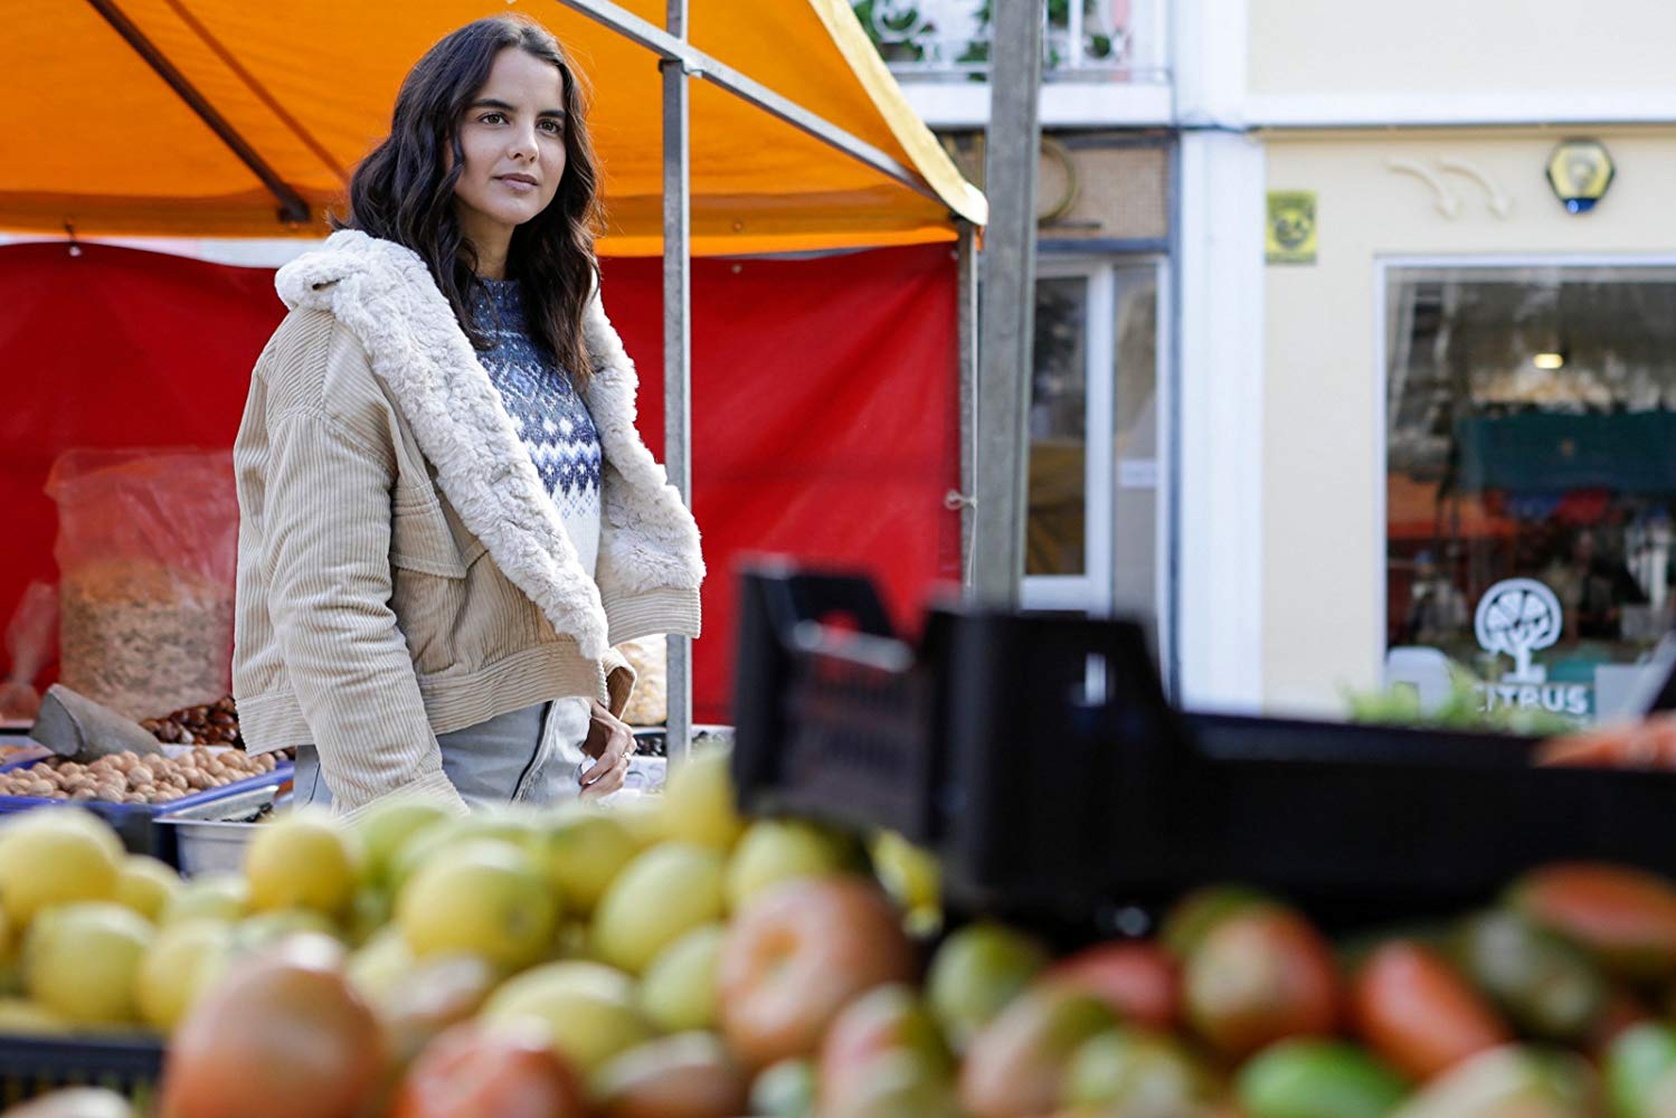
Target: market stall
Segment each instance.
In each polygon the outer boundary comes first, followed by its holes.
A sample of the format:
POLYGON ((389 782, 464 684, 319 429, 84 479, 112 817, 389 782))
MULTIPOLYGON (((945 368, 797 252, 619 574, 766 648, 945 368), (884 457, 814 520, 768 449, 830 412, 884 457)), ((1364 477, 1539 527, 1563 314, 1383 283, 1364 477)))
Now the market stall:
MULTIPOLYGON (((709 392, 693 434, 712 445, 693 494, 711 542, 711 568, 724 572, 738 547, 771 547, 842 561, 890 539, 888 577, 905 605, 960 566, 943 496, 958 485, 958 266, 948 247, 963 220, 982 220, 983 203, 909 111, 844 4, 824 0, 787 6, 695 4, 682 58, 699 84, 691 100, 691 251, 704 256, 875 248, 856 257, 701 266, 692 296, 718 316, 693 315, 696 381, 709 392), (766 402, 783 392, 793 371, 806 378, 805 401, 827 403, 813 423, 831 434, 789 439, 766 402), (790 477, 825 477, 828 488, 787 487, 790 477)), ((405 67, 441 30, 502 6, 468 3, 359 7, 349 16, 326 4, 253 12, 239 5, 157 2, 27 12, 6 45, 7 127, 36 158, 14 161, 0 177, 0 227, 84 241, 97 236, 320 236, 326 208, 340 196, 344 171, 382 133, 393 87, 405 67), (45 116, 93 121, 97 107, 43 103, 49 88, 91 98, 114 82, 134 91, 127 143, 148 154, 90 180, 79 171, 75 129, 42 127, 45 116)), ((264 276, 159 259, 112 256, 92 245, 74 259, 35 248, 12 258, 6 362, 39 372, 8 416, 4 498, 24 526, 0 567, 0 612, 8 614, 23 586, 51 570, 45 554, 52 511, 38 491, 53 454, 74 445, 228 444, 245 371, 277 311, 264 276), (59 389, 87 383, 98 408, 59 389)), ((529 6, 574 49, 597 86, 594 126, 605 168, 612 310, 645 374, 665 355, 669 385, 679 385, 685 356, 673 345, 656 270, 622 258, 662 248, 663 153, 656 58, 597 20, 662 19, 662 4, 607 5, 529 6)), ((695 686, 700 721, 725 716, 727 580, 712 579, 706 604, 718 651, 700 655, 695 686)), ((660 445, 662 401, 643 389, 640 405, 649 443, 660 445)), ((672 475, 687 452, 683 421, 672 429, 672 475)))

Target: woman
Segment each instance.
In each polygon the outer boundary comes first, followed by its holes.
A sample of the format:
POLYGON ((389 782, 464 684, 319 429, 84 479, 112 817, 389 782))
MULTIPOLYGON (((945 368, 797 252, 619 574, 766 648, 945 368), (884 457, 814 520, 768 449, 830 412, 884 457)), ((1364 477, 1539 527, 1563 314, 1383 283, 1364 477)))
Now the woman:
POLYGON ((454 807, 610 793, 622 785, 634 739, 619 720, 634 674, 612 645, 655 632, 698 635, 702 563, 695 523, 634 429, 635 372, 600 305, 593 242, 598 184, 577 77, 553 36, 529 20, 497 16, 450 33, 418 62, 399 90, 390 134, 351 179, 349 220, 323 246, 280 270, 276 287, 291 311, 257 362, 235 453, 241 517, 234 683, 244 737, 254 751, 298 746, 297 798, 354 814, 389 796, 424 796, 454 807))

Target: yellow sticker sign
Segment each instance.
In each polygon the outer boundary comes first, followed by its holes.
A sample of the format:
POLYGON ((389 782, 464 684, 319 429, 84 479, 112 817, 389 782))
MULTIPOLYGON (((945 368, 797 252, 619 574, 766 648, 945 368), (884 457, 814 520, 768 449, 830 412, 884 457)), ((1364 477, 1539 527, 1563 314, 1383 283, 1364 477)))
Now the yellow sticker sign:
POLYGON ((1267 194, 1266 257, 1268 264, 1316 264, 1318 241, 1317 216, 1317 196, 1315 192, 1291 191, 1274 191, 1267 194))
POLYGON ((1546 170, 1548 180, 1555 194, 1572 214, 1588 213, 1605 197, 1615 177, 1615 164, 1604 144, 1594 140, 1569 140, 1559 145, 1551 155, 1546 170))

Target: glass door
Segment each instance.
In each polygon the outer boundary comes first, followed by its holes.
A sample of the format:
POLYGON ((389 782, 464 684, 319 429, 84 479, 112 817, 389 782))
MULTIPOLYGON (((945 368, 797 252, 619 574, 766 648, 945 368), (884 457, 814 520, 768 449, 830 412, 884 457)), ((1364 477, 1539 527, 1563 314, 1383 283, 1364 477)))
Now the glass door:
POLYGON ((1029 609, 1141 616, 1158 625, 1165 596, 1167 534, 1160 520, 1165 470, 1161 470, 1159 262, 1154 261, 1048 260, 1039 263, 1029 433, 1030 439, 1024 604, 1029 609))

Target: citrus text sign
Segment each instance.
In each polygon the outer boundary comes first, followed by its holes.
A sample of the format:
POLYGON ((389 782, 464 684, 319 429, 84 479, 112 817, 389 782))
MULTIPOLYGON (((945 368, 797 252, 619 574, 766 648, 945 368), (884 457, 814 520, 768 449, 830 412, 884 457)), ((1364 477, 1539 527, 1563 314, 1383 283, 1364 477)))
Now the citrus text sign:
POLYGON ((1589 687, 1579 684, 1548 684, 1545 668, 1532 662, 1533 653, 1556 644, 1561 633, 1564 615, 1558 598, 1548 585, 1531 578, 1512 578, 1493 584, 1479 601, 1474 620, 1475 635, 1481 647, 1493 654, 1504 654, 1514 659, 1514 668, 1499 681, 1478 685, 1486 710, 1505 705, 1525 709, 1544 709, 1553 713, 1581 716, 1589 714, 1589 687))

